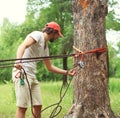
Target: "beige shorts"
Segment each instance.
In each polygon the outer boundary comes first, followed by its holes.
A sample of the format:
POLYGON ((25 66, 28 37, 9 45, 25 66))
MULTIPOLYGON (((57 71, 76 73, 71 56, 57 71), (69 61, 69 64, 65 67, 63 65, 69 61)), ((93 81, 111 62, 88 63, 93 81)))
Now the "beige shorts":
POLYGON ((31 106, 31 99, 32 101, 32 105, 34 106, 38 105, 42 105, 41 93, 40 88, 39 81, 35 78, 33 78, 27 75, 27 79, 28 79, 31 90, 30 90, 29 92, 29 87, 27 82, 26 79, 25 75, 24 77, 24 85, 21 85, 20 80, 20 78, 17 78, 15 77, 16 75, 19 71, 18 69, 14 68, 12 73, 12 77, 15 87, 16 100, 16 104, 18 107, 27 108, 30 104, 31 106), (30 91, 31 91, 31 95, 30 96, 30 91), (32 96, 32 100, 31 98, 32 96))

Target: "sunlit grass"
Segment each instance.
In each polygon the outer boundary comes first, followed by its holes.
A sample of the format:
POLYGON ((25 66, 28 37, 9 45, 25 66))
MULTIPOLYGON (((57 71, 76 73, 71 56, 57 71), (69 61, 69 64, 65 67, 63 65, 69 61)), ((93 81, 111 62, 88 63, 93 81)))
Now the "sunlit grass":
MULTIPOLYGON (((13 91, 14 87, 13 84, 9 83, 10 84, 0 85, 0 92, 1 90, 0 99, 0 118, 13 118, 15 114, 16 108, 15 98, 14 89, 13 91)), ((60 89, 62 85, 62 82, 42 82, 41 85, 41 90, 43 102, 43 109, 51 105, 59 102, 60 98, 60 89)), ((62 118, 68 111, 68 110, 72 104, 73 94, 72 96, 73 91, 72 93, 72 87, 71 85, 67 92, 61 104, 60 105, 62 106, 62 110, 58 116, 56 117, 58 118, 62 118)), ((42 117, 44 118, 48 118, 53 110, 56 106, 54 106, 42 112, 42 117)), ((29 108, 26 115, 28 117, 26 118, 31 118, 31 108, 29 108)), ((63 88, 62 95, 64 94, 64 90, 66 90, 66 88, 63 88)), ((59 113, 59 109, 58 107, 58 111, 59 113)))
MULTIPOLYGON (((43 109, 48 106, 59 102, 60 99, 60 91, 62 84, 61 82, 56 82, 58 83, 54 82, 50 82, 49 85, 46 81, 46 83, 42 83, 41 86, 42 93, 43 99, 43 109)), ((64 98, 63 99, 62 104, 61 102, 62 109, 61 113, 56 117, 58 118, 62 118, 68 111, 68 110, 70 107, 72 103, 73 96, 72 92, 73 94, 72 90, 72 86, 71 85, 67 92, 64 98)), ((50 108, 42 113, 43 118, 45 118, 45 117, 50 115, 52 111, 56 106, 54 106, 50 108)), ((61 95, 63 95, 66 89, 67 88, 63 88, 62 94, 61 95)), ((59 112, 59 107, 58 110, 59 112)))
POLYGON ((119 115, 120 115, 120 79, 112 79, 114 78, 110 79, 109 85, 109 89, 110 93, 109 91, 110 95, 109 93, 110 97, 110 101, 112 110, 119 115))
POLYGON ((14 94, 13 91, 13 86, 10 84, 2 84, 4 85, 0 85, 0 118, 12 118, 14 115, 14 110, 16 109, 15 102, 15 97, 12 95, 14 94))
MULTIPOLYGON (((14 85, 11 83, 7 83, 9 84, 1 84, 0 87, 0 118, 14 118, 15 113, 16 109, 15 95, 14 90, 14 85)), ((41 82, 41 90, 43 102, 43 109, 48 106, 59 102, 60 98, 60 89, 62 85, 62 82, 41 82)), ((110 97, 111 107, 114 112, 120 115, 120 80, 118 79, 110 79, 109 87, 110 93, 110 97)), ((72 85, 71 85, 66 94, 61 104, 62 108, 62 110, 58 116, 55 118, 63 118, 63 117, 68 111, 72 104, 73 96, 73 90, 72 85)), ((42 112, 42 118, 48 118, 50 115, 52 111, 56 106, 54 106, 42 112)), ((26 118, 31 118, 31 109, 29 108, 26 115, 26 118)), ((62 96, 64 92, 66 88, 63 88, 63 89, 62 96)))

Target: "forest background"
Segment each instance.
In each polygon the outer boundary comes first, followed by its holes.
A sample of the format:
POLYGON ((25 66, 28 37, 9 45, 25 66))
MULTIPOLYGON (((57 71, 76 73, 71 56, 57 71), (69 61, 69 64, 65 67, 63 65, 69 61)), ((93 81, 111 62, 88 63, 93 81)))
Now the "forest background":
MULTIPOLYGON (((64 34, 64 37, 59 39, 54 43, 50 44, 51 43, 48 44, 50 48, 50 55, 55 55, 68 54, 73 53, 73 47, 72 49, 73 43, 73 36, 74 34, 72 9, 71 2, 70 0, 41 0, 43 1, 38 0, 32 1, 34 0, 27 0, 26 14, 25 21, 19 24, 11 22, 10 22, 8 18, 4 18, 3 22, 0 27, 0 60, 8 59, 12 59, 16 58, 16 52, 19 45, 25 38, 27 34, 35 30, 42 30, 47 22, 54 21, 60 24, 62 33, 64 34)), ((116 45, 108 41, 109 59, 109 76, 112 77, 116 78, 120 78, 120 41, 118 40, 116 44, 116 45)), ((56 81, 61 80, 63 77, 60 75, 56 74, 52 74, 46 70, 45 66, 43 64, 41 60, 37 65, 37 78, 41 81, 52 81, 50 80, 56 81)), ((115 9, 110 9, 106 18, 106 32, 109 31, 119 31, 120 29, 120 20, 117 16, 116 18, 115 9)), ((6 83, 7 81, 11 81, 11 76, 12 68, 3 68, 1 66, 0 70, 0 83, 6 83)), ((54 59, 56 60, 52 60, 53 64, 54 64, 59 67, 63 68, 64 66, 64 60, 62 59, 54 59)), ((67 69, 69 69, 73 67, 72 58, 68 58, 67 61, 67 69)), ((112 8, 117 4, 119 3, 114 1, 109 1, 108 4, 109 7, 112 8)), ((1 65, 2 66, 4 62, 0 62, 0 67, 1 65)))

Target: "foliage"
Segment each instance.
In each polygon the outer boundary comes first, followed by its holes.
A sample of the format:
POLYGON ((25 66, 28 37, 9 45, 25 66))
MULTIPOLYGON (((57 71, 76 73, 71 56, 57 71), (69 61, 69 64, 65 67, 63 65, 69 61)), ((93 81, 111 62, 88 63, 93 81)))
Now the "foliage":
POLYGON ((115 9, 113 9, 117 7, 115 6, 119 3, 118 2, 117 0, 109 0, 108 3, 108 7, 112 10, 109 11, 107 16, 106 17, 106 28, 109 29, 118 30, 116 31, 120 30, 120 19, 118 18, 116 18, 115 9))
MULTIPOLYGON (((109 76, 112 77, 118 77, 116 78, 120 77, 120 72, 119 74, 120 70, 120 57, 118 56, 120 53, 120 44, 119 42, 117 46, 119 49, 117 50, 111 46, 114 46, 110 43, 108 43, 109 58, 109 76)), ((120 20, 115 17, 116 14, 115 13, 114 9, 112 9, 108 14, 106 17, 106 29, 109 29, 107 30, 112 29, 118 31, 120 30, 120 22, 119 22, 120 20)), ((111 0, 113 1, 108 1, 109 5, 109 7, 113 8, 114 7, 115 7, 116 4, 118 4, 117 1, 111 0)))
MULTIPOLYGON (((73 41, 73 19, 71 1, 69 0, 39 0, 28 0, 27 3, 27 9, 26 7, 27 12, 25 21, 21 24, 10 23, 8 19, 6 18, 5 18, 3 23, 0 28, 1 28, 0 35, 0 59, 5 59, 16 58, 16 52, 19 45, 24 39, 28 33, 32 32, 34 30, 42 30, 47 22, 54 21, 56 21, 61 26, 61 30, 64 36, 56 41, 52 44, 50 43, 48 44, 50 49, 50 55, 54 55, 67 54, 72 53, 73 47, 72 49, 73 41)), ((110 64, 109 62, 109 67, 110 73, 109 71, 110 76, 120 77, 119 70, 120 72, 119 66, 120 64, 119 59, 117 56, 120 52, 113 49, 111 45, 113 44, 109 44, 109 58, 110 64)), ((39 80, 61 80, 61 75, 55 74, 53 74, 47 71, 42 62, 39 62, 37 66, 38 69, 37 76, 39 80)), ((106 18, 106 28, 108 29, 113 28, 111 29, 119 30, 120 28, 120 24, 114 17, 114 11, 110 11, 112 12, 109 12, 106 18)), ((0 81, 2 81, 6 83, 6 80, 11 80, 11 74, 12 68, 0 68, 0 81)), ((52 60, 53 64, 61 68, 63 68, 63 60, 61 59, 55 59, 57 60, 52 60)), ((72 67, 72 59, 68 59, 68 68, 72 67)), ((108 5, 112 6, 117 3, 111 3, 108 5)), ((117 46, 120 47, 120 45, 117 46)))
MULTIPOLYGON (((120 76, 120 72, 119 74, 120 70, 120 57, 119 56, 120 50, 115 50, 112 46, 112 44, 108 43, 108 47, 109 59, 109 75, 110 77, 114 77, 119 78, 120 76)), ((119 44, 118 42, 118 46, 119 48, 119 44)))
POLYGON ((116 72, 116 67, 117 69, 116 65, 119 64, 117 62, 118 58, 117 57, 117 53, 115 49, 109 44, 108 45, 109 49, 108 47, 109 57, 109 76, 114 77, 116 72), (111 57, 112 57, 112 58, 111 59, 111 57))
POLYGON ((115 19, 114 14, 115 14, 114 11, 110 11, 107 16, 106 19, 106 28, 109 29, 118 30, 116 31, 120 30, 120 23, 115 19))
MULTIPOLYGON (((59 39, 55 42, 53 43, 55 44, 50 44, 49 42, 50 55, 54 55, 67 54, 71 52, 72 51, 73 39, 73 30, 72 15, 71 2, 68 0, 62 2, 61 0, 53 1, 55 0, 50 0, 49 3, 50 3, 49 7, 45 8, 43 8, 41 9, 39 17, 37 19, 37 24, 40 24, 40 28, 43 27, 44 24, 46 24, 46 22, 54 21, 58 23, 58 25, 59 23, 61 27, 61 31, 63 34, 65 36, 59 39)), ((61 75, 53 74, 49 73, 45 73, 41 78, 52 78, 52 80, 56 80, 56 78, 61 78, 61 75)), ((55 65, 62 68, 62 60, 52 60, 55 65)), ((40 71, 38 67, 39 74, 38 72, 38 77, 40 77, 42 72, 46 72, 46 70, 41 71, 41 69, 40 71)), ((48 3, 46 2, 48 1, 44 2, 44 4, 48 3)))
MULTIPOLYGON (((21 38, 19 32, 19 28, 15 23, 14 25, 9 22, 8 19, 4 19, 3 26, 2 24, 1 28, 0 43, 1 41, 0 46, 0 52, 1 56, 0 54, 0 59, 4 59, 3 60, 7 58, 8 59, 15 57, 16 52, 15 54, 17 47, 15 46, 18 46, 21 41, 21 38)), ((12 69, 10 68, 0 68, 0 81, 6 82, 7 79, 7 81, 11 79, 11 75, 12 69)), ((0 63, 1 64, 3 65, 5 63, 0 63)))
MULTIPOLYGON (((11 23, 10 23, 8 19, 4 19, 4 21, 1 27, 0 42, 0 52, 4 52, 5 53, 1 53, 0 59, 2 59, 15 58, 16 56, 16 51, 20 43, 23 41, 27 34, 35 30, 42 30, 47 22, 51 21, 55 21, 59 24, 61 25, 61 30, 64 35, 64 37, 60 39, 59 39, 53 44, 49 44, 50 50, 50 55, 56 55, 63 54, 63 51, 65 51, 65 53, 70 53, 72 49, 71 47, 73 42, 73 30, 72 15, 71 2, 68 0, 62 2, 61 0, 54 1, 52 0, 44 0, 40 1, 38 0, 34 1, 32 0, 28 0, 27 5, 27 13, 25 21, 21 24, 19 25, 11 23), (59 11, 63 10, 62 11, 62 12, 59 11)), ((61 78, 61 75, 53 74, 52 74, 47 71, 46 70, 42 63, 41 62, 37 64, 38 70, 38 71, 37 75, 40 81, 41 80, 46 80, 46 78, 51 78, 52 80, 56 80, 57 78, 61 78)), ((11 78, 11 73, 12 69, 11 68, 7 69, 9 68, 2 69, 0 68, 1 69, 0 74, 0 81, 3 80, 10 80, 11 78)), ((62 68, 62 60, 53 60, 53 63, 57 66, 62 68)))
MULTIPOLYGON (((54 21, 58 23, 59 25, 60 23, 61 29, 61 30, 63 34, 65 37, 62 38, 56 41, 54 47, 53 45, 49 45, 49 46, 51 50, 50 50, 51 55, 54 54, 54 55, 57 54, 63 53, 59 51, 64 49, 61 48, 65 46, 62 45, 64 44, 66 40, 69 41, 69 44, 74 42, 69 39, 72 39, 73 41, 73 30, 72 15, 71 2, 69 0, 63 1, 65 0, 60 1, 62 0, 53 1, 55 0, 50 0, 51 5, 50 3, 49 7, 45 8, 42 9, 38 18, 37 21, 38 25, 40 23, 41 25, 39 26, 42 26, 46 24, 46 22, 54 21), (59 48, 56 48, 56 44, 57 46, 59 48), (65 34, 67 33, 68 35, 65 34)), ((67 51, 70 51, 68 50, 72 48, 70 47, 69 47, 67 51)))

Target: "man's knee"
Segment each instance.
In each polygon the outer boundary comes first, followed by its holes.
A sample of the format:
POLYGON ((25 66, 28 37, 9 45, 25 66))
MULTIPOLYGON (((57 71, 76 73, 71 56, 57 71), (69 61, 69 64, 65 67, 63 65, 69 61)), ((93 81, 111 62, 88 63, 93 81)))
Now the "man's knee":
POLYGON ((20 112, 25 113, 27 109, 27 108, 18 107, 17 111, 18 110, 20 112))

